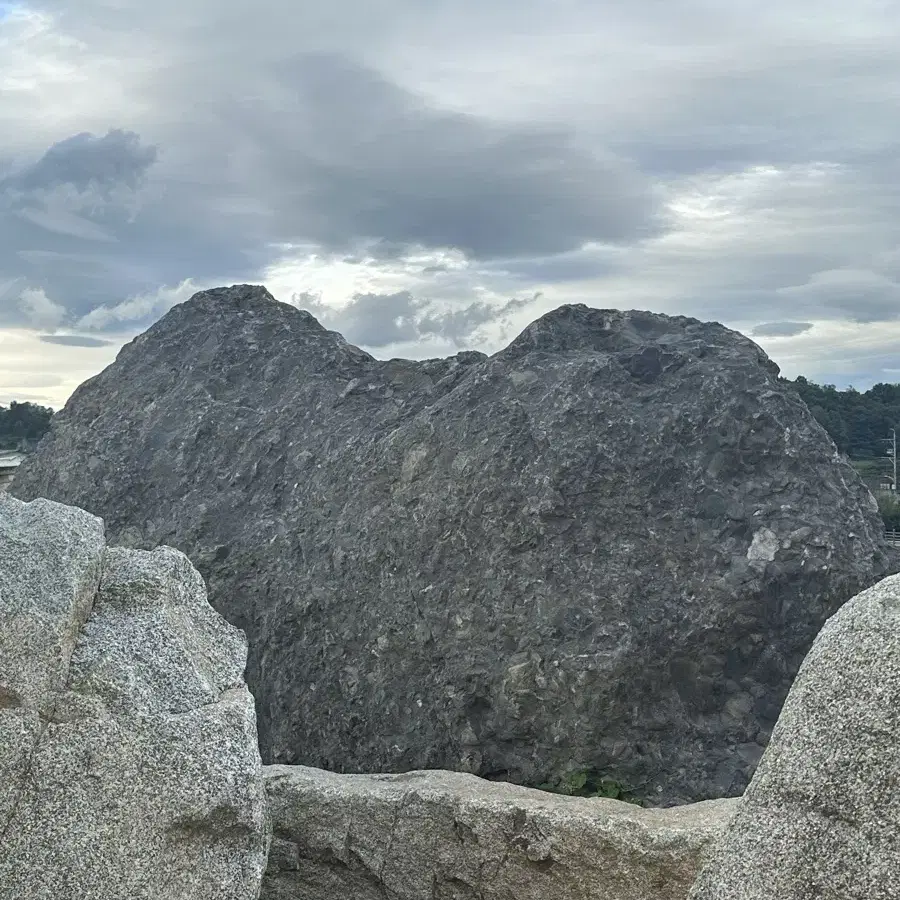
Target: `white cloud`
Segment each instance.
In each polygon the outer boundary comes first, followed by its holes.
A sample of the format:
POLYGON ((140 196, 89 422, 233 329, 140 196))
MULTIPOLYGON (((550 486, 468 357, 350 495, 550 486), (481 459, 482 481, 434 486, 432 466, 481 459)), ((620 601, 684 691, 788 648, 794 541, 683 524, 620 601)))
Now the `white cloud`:
POLYGON ((18 302, 19 307, 25 314, 28 321, 34 328, 42 330, 51 330, 60 326, 66 318, 66 308, 52 301, 42 289, 34 289, 28 288, 20 294, 18 302))
POLYGON ((76 329, 91 331, 110 329, 121 331, 132 330, 135 324, 149 317, 159 318, 174 306, 188 300, 199 288, 189 279, 174 287, 163 287, 154 292, 127 298, 115 305, 104 305, 96 307, 76 322, 76 329))
POLYGON ((71 236, 88 240, 114 243, 116 238, 100 227, 84 218, 62 210, 58 210, 26 208, 16 212, 21 218, 54 233, 71 236))

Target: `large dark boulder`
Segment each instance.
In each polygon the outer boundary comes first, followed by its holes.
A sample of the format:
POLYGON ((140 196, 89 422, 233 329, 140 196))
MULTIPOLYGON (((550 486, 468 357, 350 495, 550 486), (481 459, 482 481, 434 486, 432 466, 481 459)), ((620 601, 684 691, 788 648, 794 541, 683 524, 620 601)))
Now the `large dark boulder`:
POLYGON ((764 353, 746 338, 721 326, 681 317, 565 306, 543 316, 494 357, 471 352, 438 361, 377 360, 259 287, 238 286, 199 293, 124 348, 115 364, 79 388, 13 486, 19 497, 48 496, 103 515, 113 538, 130 547, 170 544, 186 552, 208 580, 212 604, 250 637, 249 682, 257 696, 264 760, 364 773, 441 767, 532 784, 555 780, 576 769, 609 776, 660 803, 732 795, 746 787, 793 678, 822 623, 847 599, 882 576, 890 566, 874 499, 764 353))

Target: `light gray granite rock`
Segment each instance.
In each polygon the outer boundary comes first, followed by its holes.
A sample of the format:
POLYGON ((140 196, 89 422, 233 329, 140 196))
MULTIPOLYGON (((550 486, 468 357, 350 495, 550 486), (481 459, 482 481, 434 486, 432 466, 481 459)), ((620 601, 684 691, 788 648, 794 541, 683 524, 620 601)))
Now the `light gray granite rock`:
POLYGON ((3 495, 0 499, 0 671, 0 709, 23 707, 40 710, 63 688, 76 642, 93 604, 99 583, 105 547, 103 525, 100 520, 82 510, 39 500, 27 505, 3 495))
POLYGON ((735 800, 710 801, 668 809, 644 809, 616 800, 571 798, 444 771, 415 772, 402 775, 338 775, 311 768, 274 766, 264 769, 274 836, 262 900, 683 900, 707 852, 731 816, 735 800))
POLYGON ((103 523, 86 513, 41 500, 27 505, 0 495, 0 899, 9 900, 256 900, 265 863, 268 837, 253 701, 241 678, 246 654, 245 638, 208 606, 201 578, 182 554, 167 547, 151 552, 104 549, 103 523))
POLYGON ((900 897, 900 576, 892 576, 854 598, 826 623, 803 664, 754 777, 723 840, 691 891, 691 900, 895 900, 900 897))
POLYGON ((376 360, 298 309, 275 301, 263 288, 240 285, 198 293, 124 348, 112 367, 78 388, 39 449, 19 470, 11 492, 69 502, 103 516, 115 541, 136 547, 177 546, 205 576, 214 608, 249 635, 248 682, 257 699, 264 761, 313 765, 332 771, 390 772, 441 768, 537 786, 585 769, 627 783, 650 802, 664 804, 739 794, 751 776, 798 667, 825 619, 850 597, 888 573, 891 565, 874 499, 774 365, 752 341, 713 322, 568 305, 547 313, 491 358, 471 351, 441 360, 376 360))

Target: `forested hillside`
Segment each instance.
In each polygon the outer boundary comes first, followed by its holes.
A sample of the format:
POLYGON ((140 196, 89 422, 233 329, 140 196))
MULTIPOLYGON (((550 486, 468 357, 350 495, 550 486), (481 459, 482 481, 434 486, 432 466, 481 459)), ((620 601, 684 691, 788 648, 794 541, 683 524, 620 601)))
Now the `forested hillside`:
POLYGON ((800 375, 795 381, 784 380, 796 389, 818 421, 825 427, 840 451, 847 454, 853 459, 863 460, 884 457, 888 447, 886 440, 890 435, 890 428, 900 427, 900 384, 879 383, 864 393, 851 388, 839 391, 832 385, 819 386, 800 375))
POLYGON ((13 401, 8 408, 0 405, 0 449, 14 448, 24 443, 29 444, 36 443, 48 430, 53 411, 48 408, 27 402, 19 402, 13 401))

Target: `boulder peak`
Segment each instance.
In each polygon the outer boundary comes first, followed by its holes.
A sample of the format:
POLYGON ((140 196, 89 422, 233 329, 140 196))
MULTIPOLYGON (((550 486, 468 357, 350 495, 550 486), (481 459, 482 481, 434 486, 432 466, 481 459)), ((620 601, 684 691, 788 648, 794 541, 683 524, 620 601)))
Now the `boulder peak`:
POLYGON ((701 355, 715 348, 720 354, 727 351, 749 356, 775 375, 779 369, 753 341, 718 323, 705 323, 690 317, 668 315, 641 310, 624 311, 589 307, 583 304, 562 305, 547 313, 531 324, 501 353, 505 358, 515 358, 532 352, 549 353, 598 352, 616 354, 651 347, 664 349, 670 353, 701 355))

